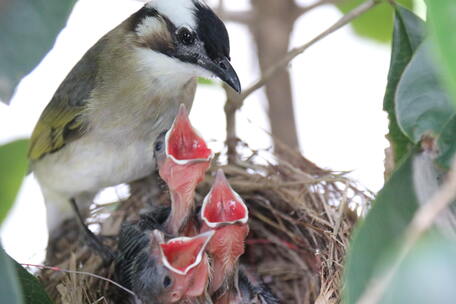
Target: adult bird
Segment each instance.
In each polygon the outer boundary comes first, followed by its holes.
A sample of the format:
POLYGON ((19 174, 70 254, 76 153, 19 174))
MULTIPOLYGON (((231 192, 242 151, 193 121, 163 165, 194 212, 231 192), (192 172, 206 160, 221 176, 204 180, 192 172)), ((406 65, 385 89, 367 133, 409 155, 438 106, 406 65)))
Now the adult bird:
POLYGON ((207 250, 212 260, 213 277, 209 286, 209 292, 212 296, 215 304, 237 304, 244 303, 242 295, 239 288, 238 265, 239 258, 244 252, 244 242, 249 232, 248 221, 248 209, 242 199, 230 186, 222 170, 218 169, 215 180, 210 191, 203 201, 201 212, 202 226, 201 231, 216 231, 208 246, 207 250))
POLYGON ((202 0, 152 0, 99 40, 80 60, 61 84, 39 119, 33 132, 29 151, 30 167, 39 183, 46 202, 48 227, 51 240, 59 235, 57 228, 63 221, 72 217, 72 210, 68 201, 74 199, 83 213, 87 213, 88 207, 96 193, 103 188, 133 181, 145 177, 154 170, 153 144, 158 135, 169 128, 178 111, 179 104, 183 103, 190 109, 193 101, 198 77, 218 77, 239 92, 240 82, 230 62, 230 49, 228 33, 223 23, 202 0))

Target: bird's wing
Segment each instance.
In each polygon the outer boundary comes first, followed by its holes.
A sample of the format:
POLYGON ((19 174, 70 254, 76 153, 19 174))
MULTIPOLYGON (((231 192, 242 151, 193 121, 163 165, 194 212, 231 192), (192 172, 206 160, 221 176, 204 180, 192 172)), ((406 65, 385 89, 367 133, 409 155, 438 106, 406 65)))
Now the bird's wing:
POLYGON ((88 101, 95 86, 98 68, 98 56, 102 51, 103 44, 99 42, 92 47, 82 58, 71 71, 59 87, 52 99, 43 112, 33 132, 29 149, 28 154, 30 160, 36 160, 41 158, 47 154, 57 151, 70 142, 82 136, 87 129, 87 122, 84 118, 84 113, 88 101))
POLYGON ((70 141, 80 137, 84 131, 84 123, 81 116, 83 110, 79 107, 72 107, 56 102, 51 102, 42 114, 32 134, 28 155, 30 160, 37 160, 49 153, 57 151, 70 141))
POLYGON ((124 223, 119 234, 118 249, 118 256, 116 262, 115 272, 118 280, 126 287, 132 289, 132 279, 137 261, 138 257, 141 256, 141 253, 148 245, 149 240, 144 232, 138 229, 136 225, 129 223, 124 223))

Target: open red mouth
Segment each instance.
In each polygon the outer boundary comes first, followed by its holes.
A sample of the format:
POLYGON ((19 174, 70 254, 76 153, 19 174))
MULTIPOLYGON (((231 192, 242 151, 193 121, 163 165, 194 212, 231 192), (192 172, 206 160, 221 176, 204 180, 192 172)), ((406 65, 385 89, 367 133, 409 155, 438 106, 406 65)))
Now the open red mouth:
POLYGON ((210 240, 214 234, 212 230, 193 237, 180 237, 172 239, 165 243, 160 244, 163 262, 168 269, 180 275, 186 275, 189 271, 197 266, 201 263, 205 249, 210 240))
POLYGON ((167 133, 165 142, 166 146, 166 154, 178 163, 183 164, 192 161, 209 161, 212 157, 212 151, 208 148, 206 143, 204 140, 192 126, 190 122, 186 108, 182 103, 179 110, 179 111, 171 128, 167 133))
POLYGON ((248 220, 248 210, 242 199, 230 186, 222 170, 218 169, 214 183, 209 193, 204 200, 201 213, 203 221, 211 228, 221 227, 220 226, 239 223, 242 224, 246 224, 248 220))

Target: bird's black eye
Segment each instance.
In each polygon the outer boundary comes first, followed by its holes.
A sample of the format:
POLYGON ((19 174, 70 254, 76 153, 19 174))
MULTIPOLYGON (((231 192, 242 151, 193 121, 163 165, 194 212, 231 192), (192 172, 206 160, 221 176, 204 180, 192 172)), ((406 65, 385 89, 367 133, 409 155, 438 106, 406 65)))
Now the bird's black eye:
POLYGON ((163 281, 163 286, 164 288, 168 288, 171 284, 172 282, 170 277, 169 276, 165 276, 164 280, 163 281))
POLYGON ((178 34, 177 32, 178 39, 182 44, 187 45, 191 45, 193 44, 195 40, 195 36, 188 28, 184 27, 180 28, 182 29, 179 29, 178 34))
POLYGON ((155 151, 161 151, 163 147, 163 141, 159 140, 155 143, 155 151))

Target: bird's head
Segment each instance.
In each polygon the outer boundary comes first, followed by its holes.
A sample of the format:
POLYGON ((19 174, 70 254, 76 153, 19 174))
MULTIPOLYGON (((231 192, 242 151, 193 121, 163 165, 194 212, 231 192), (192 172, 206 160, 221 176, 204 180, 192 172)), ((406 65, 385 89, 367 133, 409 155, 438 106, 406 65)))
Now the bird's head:
POLYGON ((202 225, 202 231, 216 231, 208 247, 207 251, 212 257, 214 264, 214 277, 211 283, 212 292, 220 287, 222 283, 226 278, 234 275, 239 257, 244 253, 244 242, 249 230, 248 223, 248 211, 247 207, 240 196, 231 188, 222 170, 218 169, 212 188, 204 200, 201 211, 202 225))
POLYGON ((230 46, 229 37, 224 24, 207 5, 203 0, 152 0, 129 18, 128 23, 129 28, 136 36, 136 44, 142 51, 145 62, 160 68, 160 71, 176 76, 189 77, 206 77, 216 76, 233 88, 237 93, 241 91, 240 83, 237 75, 230 62, 230 46))
MULTIPOLYGON (((173 303, 183 298, 193 297, 197 297, 203 294, 207 286, 209 275, 209 265, 207 256, 205 252, 206 248, 214 233, 212 230, 193 237, 179 237, 160 243, 160 249, 162 262, 170 272, 172 280, 172 288, 171 299, 173 303)), ((158 235, 162 233, 156 230, 152 233, 158 235)))
POLYGON ((196 186, 204 179, 205 173, 209 167, 213 156, 212 152, 208 147, 204 140, 192 126, 189 120, 187 111, 184 105, 181 105, 173 124, 166 134, 159 137, 155 144, 155 155, 159 174, 166 183, 170 191, 172 199, 172 211, 167 223, 169 233, 177 234, 193 207, 193 199, 196 186))

